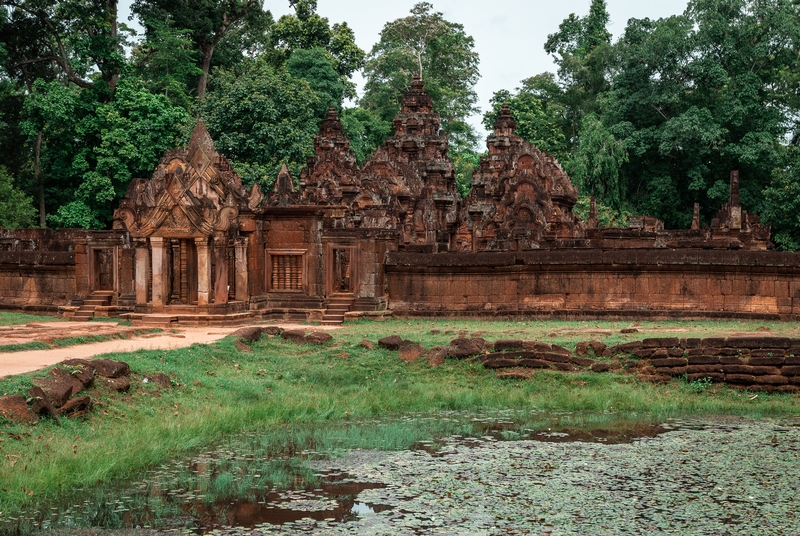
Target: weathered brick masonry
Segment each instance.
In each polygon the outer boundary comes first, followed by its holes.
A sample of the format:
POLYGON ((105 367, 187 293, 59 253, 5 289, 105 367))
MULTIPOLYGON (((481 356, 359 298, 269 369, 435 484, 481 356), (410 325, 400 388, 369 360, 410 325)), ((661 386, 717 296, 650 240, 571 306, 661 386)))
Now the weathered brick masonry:
POLYGON ((416 315, 470 314, 474 315, 517 314, 555 315, 565 317, 594 316, 629 317, 736 317, 786 319, 800 316, 800 266, 795 253, 713 250, 625 249, 607 250, 576 249, 502 253, 456 254, 431 255, 395 252, 388 255, 386 266, 389 300, 395 314, 416 315))

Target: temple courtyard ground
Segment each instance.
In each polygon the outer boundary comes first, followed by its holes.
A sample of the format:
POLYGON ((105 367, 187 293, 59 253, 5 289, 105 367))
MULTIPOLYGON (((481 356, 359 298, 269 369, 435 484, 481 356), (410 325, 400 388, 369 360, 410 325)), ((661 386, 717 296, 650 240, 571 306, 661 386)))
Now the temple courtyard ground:
MULTIPOLYGON (((274 329, 250 338, 224 336, 234 328, 208 328, 138 336, 66 347, 70 357, 89 356, 98 343, 183 344, 178 348, 142 347, 101 356, 130 365, 129 390, 117 393, 98 378, 80 394, 91 398, 95 406, 80 418, 42 418, 36 425, 0 421, 0 534, 145 534, 619 534, 798 534, 796 469, 800 463, 800 393, 768 393, 679 377, 653 382, 644 380, 629 357, 606 356, 594 349, 650 339, 800 338, 799 323, 733 321, 669 322, 448 319, 392 319, 349 323, 316 343, 274 329), (521 370, 491 367, 481 360, 504 342, 521 340, 531 348, 550 347, 539 355, 554 360, 551 368, 521 370), (484 346, 479 357, 443 356, 436 348, 460 349, 461 342, 481 339, 484 346), (392 335, 401 340, 396 349, 378 342, 392 335), (557 362, 559 347, 568 353, 571 363, 557 362), (202 337, 220 337, 214 342, 193 344, 202 337)), ((59 330, 86 329, 77 324, 19 317, 16 344, 59 340, 59 330)), ((25 394, 49 368, 0 378, 0 395, 25 394)), ((131 327, 92 322, 106 337, 131 327)), ((293 326, 311 334, 320 326, 293 326)), ((0 353, 0 361, 18 352, 0 353)))

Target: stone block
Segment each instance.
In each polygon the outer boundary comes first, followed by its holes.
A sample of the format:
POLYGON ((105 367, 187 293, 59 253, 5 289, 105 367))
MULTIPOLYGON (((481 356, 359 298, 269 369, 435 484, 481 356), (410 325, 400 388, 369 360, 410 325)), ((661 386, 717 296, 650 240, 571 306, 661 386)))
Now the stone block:
POLYGON ((754 367, 748 365, 730 364, 721 365, 723 370, 726 374, 740 374, 753 375, 754 367))
POLYGON ((499 340, 494 343, 494 350, 499 352, 503 351, 512 350, 523 350, 525 347, 524 341, 520 340, 499 340))
POLYGON ((124 362, 119 362, 106 359, 99 359, 90 361, 97 371, 97 375, 107 378, 117 378, 129 375, 130 373, 130 368, 128 364, 124 362))
POLYGON ((718 356, 710 355, 700 355, 696 356, 691 356, 687 358, 688 365, 700 365, 719 364, 721 359, 718 356))
POLYGON ((676 376, 680 376, 686 374, 688 367, 685 366, 681 367, 655 367, 657 374, 666 375, 676 376))
POLYGON ((725 377, 725 382, 737 385, 752 385, 755 380, 755 376, 751 375, 743 374, 730 374, 726 372, 725 377))
POLYGON ((572 356, 564 356, 564 355, 551 352, 545 353, 537 353, 536 358, 556 363, 570 363, 572 360, 572 356))
POLYGON ((25 398, 19 395, 0 397, 0 415, 9 421, 13 423, 33 424, 39 421, 39 417, 31 411, 26 402, 25 398))
POLYGON ((745 360, 739 357, 731 356, 719 356, 719 362, 726 365, 742 365, 747 364, 745 360))
POLYGON ((754 383, 760 385, 785 385, 789 383, 787 376, 777 375, 765 375, 761 376, 754 376, 754 383))
POLYGON ((666 357, 668 358, 655 359, 651 359, 651 364, 655 367, 682 367, 688 365, 688 360, 685 358, 676 358, 666 357))
POLYGON ((687 374, 718 373, 723 375, 724 371, 721 365, 689 365, 687 368, 687 374))
POLYGON ((755 357, 751 356, 748 361, 749 365, 760 366, 779 366, 784 364, 785 358, 781 356, 777 357, 755 357))

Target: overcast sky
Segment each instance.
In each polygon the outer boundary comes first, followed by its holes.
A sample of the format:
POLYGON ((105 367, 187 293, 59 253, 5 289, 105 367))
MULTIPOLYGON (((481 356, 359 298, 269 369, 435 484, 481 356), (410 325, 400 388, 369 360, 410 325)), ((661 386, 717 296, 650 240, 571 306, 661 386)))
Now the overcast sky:
MULTIPOLYGON (((474 38, 476 49, 480 56, 480 79, 476 87, 481 109, 485 111, 493 92, 502 89, 514 90, 521 80, 542 72, 555 70, 552 60, 542 49, 548 34, 556 32, 560 23, 573 12, 582 17, 588 13, 591 0, 502 0, 493 2, 482 0, 429 0, 437 11, 442 12, 446 20, 462 24, 467 34, 474 38)), ((408 15, 411 8, 419 0, 318 0, 318 13, 328 18, 331 24, 346 21, 354 31, 357 44, 368 53, 376 42, 385 23, 408 15)), ((687 5, 687 0, 606 0, 611 20, 610 28, 615 40, 620 36, 630 18, 660 18, 682 13, 687 5)), ((264 7, 272 12, 275 18, 292 13, 288 0, 265 0, 264 7)), ((121 19, 127 22, 129 0, 121 1, 121 19)), ((471 121, 482 132, 480 116, 476 116, 471 121)), ((356 82, 361 86, 361 79, 357 75, 356 82)))

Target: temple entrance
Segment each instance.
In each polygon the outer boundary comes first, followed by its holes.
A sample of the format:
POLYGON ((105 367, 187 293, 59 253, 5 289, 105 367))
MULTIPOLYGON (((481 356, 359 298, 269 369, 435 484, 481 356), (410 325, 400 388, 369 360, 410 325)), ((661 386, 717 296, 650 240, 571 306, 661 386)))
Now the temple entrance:
POLYGON ((337 294, 355 294, 357 291, 357 269, 358 249, 354 246, 330 246, 327 265, 328 270, 327 285, 328 295, 337 294))
POLYGON ((334 293, 353 293, 351 273, 352 251, 348 248, 338 248, 334 250, 334 293))
POLYGON ((198 264, 197 259, 197 249, 193 238, 170 239, 170 247, 167 252, 171 274, 171 291, 169 295, 168 305, 197 305, 198 264))
POLYGON ((112 248, 91 248, 91 292, 102 291, 115 291, 115 250, 112 248))

